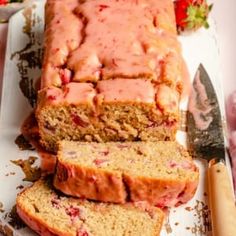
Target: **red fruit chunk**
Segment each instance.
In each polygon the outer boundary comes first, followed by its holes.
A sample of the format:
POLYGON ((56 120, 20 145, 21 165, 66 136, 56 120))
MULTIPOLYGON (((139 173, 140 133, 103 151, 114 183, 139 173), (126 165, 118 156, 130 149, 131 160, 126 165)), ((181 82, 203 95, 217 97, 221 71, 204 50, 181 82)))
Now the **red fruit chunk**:
POLYGON ((106 159, 96 159, 93 161, 95 165, 99 166, 106 162, 108 162, 108 160, 106 159))
POLYGON ((0 0, 0 5, 6 5, 8 2, 8 0, 0 0))
POLYGON ((59 72, 62 83, 64 85, 70 82, 71 78, 71 71, 67 69, 60 69, 60 71, 59 72))
POLYGON ((177 27, 184 28, 185 28, 187 24, 185 20, 187 17, 187 9, 189 5, 190 4, 186 1, 180 1, 178 0, 174 2, 175 7, 175 11, 177 27))
POLYGON ((78 231, 76 236, 89 236, 88 232, 84 230, 80 230, 78 231))
POLYGON ((80 116, 76 114, 72 114, 72 119, 75 124, 80 126, 84 128, 88 127, 89 125, 89 123, 83 120, 80 116))
POLYGON ((169 162, 169 167, 172 168, 178 167, 178 163, 176 161, 172 160, 170 161, 169 162))
POLYGON ((48 98, 50 100, 56 100, 56 96, 54 95, 49 95, 48 98))
POLYGON ((99 10, 100 12, 107 8, 109 8, 109 6, 104 4, 100 4, 99 6, 99 10))
POLYGON ((76 218, 80 218, 81 214, 81 210, 77 207, 69 206, 71 207, 69 207, 65 209, 67 216, 68 214, 71 218, 71 221, 74 221, 76 218))
POLYGON ((61 208, 60 207, 60 200, 56 198, 53 198, 51 201, 53 207, 57 209, 61 208))

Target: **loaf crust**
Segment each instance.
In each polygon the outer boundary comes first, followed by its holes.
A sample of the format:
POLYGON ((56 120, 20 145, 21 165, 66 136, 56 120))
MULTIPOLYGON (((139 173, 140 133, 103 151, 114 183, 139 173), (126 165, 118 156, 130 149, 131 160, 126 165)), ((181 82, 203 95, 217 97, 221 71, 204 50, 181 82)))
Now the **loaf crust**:
POLYGON ((182 89, 184 64, 181 54, 181 48, 177 38, 173 2, 169 0, 164 1, 156 0, 123 1, 107 0, 88 1, 66 0, 62 1, 48 0, 46 7, 46 23, 43 66, 42 70, 41 87, 38 96, 36 115, 39 125, 39 131, 42 145, 49 151, 57 151, 57 142, 63 140, 107 142, 111 141, 121 141, 174 140, 179 120, 179 102, 182 89))

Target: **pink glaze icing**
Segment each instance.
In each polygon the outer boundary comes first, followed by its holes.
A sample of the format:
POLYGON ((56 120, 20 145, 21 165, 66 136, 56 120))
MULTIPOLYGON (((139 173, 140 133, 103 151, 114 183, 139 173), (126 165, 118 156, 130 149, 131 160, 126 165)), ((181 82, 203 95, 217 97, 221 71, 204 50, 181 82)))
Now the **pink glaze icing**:
POLYGON ((150 80, 146 79, 120 79, 107 80, 99 81, 95 89, 92 84, 88 83, 82 83, 72 82, 64 85, 62 89, 56 87, 52 87, 42 90, 46 92, 45 99, 46 103, 53 104, 61 104, 65 103, 70 104, 85 104, 90 105, 96 110, 101 103, 111 103, 121 102, 142 103, 151 104, 154 106, 158 105, 156 111, 160 110, 164 112, 171 113, 177 113, 180 96, 178 92, 165 85, 160 85, 156 87, 150 80), (96 103, 93 101, 97 101, 96 103))
POLYGON ((212 110, 212 106, 209 104, 207 94, 204 86, 201 82, 200 79, 200 73, 198 70, 195 80, 195 87, 191 92, 188 109, 189 111, 193 116, 196 126, 199 130, 204 130, 208 128, 208 127, 211 123, 213 119, 213 117, 209 115, 210 111, 212 110), (198 104, 197 103, 199 99, 200 105, 201 103, 200 109, 198 104))
MULTIPOLYGON (((161 12, 167 11, 171 12, 172 9, 168 1, 120 0, 118 1, 104 0, 97 1, 87 1, 76 8, 76 14, 82 14, 88 21, 85 30, 86 37, 84 42, 78 50, 74 51, 69 59, 68 64, 71 69, 75 71, 75 75, 74 79, 80 81, 92 76, 90 79, 97 80, 99 77, 99 70, 103 78, 120 77, 138 77, 144 74, 156 80, 160 59, 161 61, 170 50, 171 41, 169 35, 158 31, 154 21, 157 10, 161 12)), ((170 18, 167 24, 174 24, 173 18, 170 18)), ((176 40, 174 50, 176 50, 178 44, 176 40)))
POLYGON ((178 92, 165 85, 161 85, 157 87, 156 100, 156 101, 158 108, 167 112, 177 112, 178 110, 180 96, 178 92))
POLYGON ((93 105, 93 101, 95 96, 96 96, 96 92, 92 84, 86 83, 76 83, 72 82, 65 85, 62 89, 54 87, 52 87, 46 90, 46 95, 47 101, 53 104, 57 104, 65 102, 65 103, 74 104, 81 104, 81 103, 93 105))
POLYGON ((182 59, 180 55, 180 45, 177 40, 173 2, 169 0, 164 1, 148 0, 105 0, 89 1, 67 0, 62 1, 48 0, 47 14, 47 22, 45 46, 45 53, 42 80, 42 88, 51 85, 61 86, 62 80, 59 72, 66 66, 68 70, 74 71, 72 81, 96 81, 100 79, 105 79, 118 77, 133 78, 147 77, 155 80, 162 79, 163 75, 162 70, 166 67, 175 78, 171 78, 174 82, 178 81, 181 74, 181 67, 177 65, 182 65, 182 59), (170 55, 177 55, 174 62, 167 59, 170 55))
POLYGON ((53 85, 60 85, 60 77, 59 72, 60 68, 56 68, 64 65, 70 52, 71 51, 76 49, 80 45, 82 38, 80 31, 82 30, 83 24, 82 20, 73 13, 73 9, 78 5, 78 0, 66 0, 62 1, 54 0, 49 0, 47 4, 46 11, 46 26, 45 35, 46 35, 44 44, 45 46, 45 52, 42 74, 41 87, 45 87, 51 85, 53 81, 53 85), (53 30, 53 34, 51 33, 53 30))
POLYGON ((105 103, 106 102, 110 102, 119 101, 128 102, 126 101, 134 102, 155 103, 155 90, 153 85, 150 80, 138 79, 135 80, 131 79, 116 79, 112 80, 109 80, 99 81, 97 87, 97 91, 99 92, 99 96, 103 97, 105 103))
POLYGON ((55 234, 50 231, 50 230, 45 227, 43 223, 39 223, 41 222, 32 218, 26 213, 25 212, 24 210, 17 206, 17 212, 20 217, 29 227, 35 231, 40 235, 45 236, 56 236, 59 234, 55 234))

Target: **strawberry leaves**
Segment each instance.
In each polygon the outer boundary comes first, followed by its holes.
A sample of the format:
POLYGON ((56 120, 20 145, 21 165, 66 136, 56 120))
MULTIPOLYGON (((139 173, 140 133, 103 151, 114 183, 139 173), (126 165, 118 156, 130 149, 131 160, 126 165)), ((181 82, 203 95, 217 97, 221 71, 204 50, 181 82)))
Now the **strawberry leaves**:
POLYGON ((208 14, 210 10, 212 7, 212 5, 208 6, 210 7, 204 5, 194 6, 195 5, 190 5, 187 9, 187 16, 186 20, 188 29, 194 29, 203 26, 206 28, 209 28, 209 25, 207 21, 208 14))
POLYGON ((213 4, 209 5, 207 4, 206 0, 177 0, 174 2, 175 6, 175 11, 177 27, 178 32, 180 33, 184 31, 196 30, 201 27, 209 28, 209 25, 207 21, 209 13, 212 10, 213 4))

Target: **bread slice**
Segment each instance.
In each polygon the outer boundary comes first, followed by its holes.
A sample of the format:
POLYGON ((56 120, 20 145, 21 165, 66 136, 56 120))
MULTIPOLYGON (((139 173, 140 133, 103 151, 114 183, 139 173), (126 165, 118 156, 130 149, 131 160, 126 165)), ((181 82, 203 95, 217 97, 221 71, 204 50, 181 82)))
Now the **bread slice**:
POLYGON ((196 190, 198 184, 199 174, 198 169, 186 150, 182 146, 175 142, 131 142, 121 143, 117 142, 103 143, 88 143, 63 141, 59 143, 58 161, 54 178, 54 186, 62 192, 68 195, 107 202, 122 203, 130 200, 135 202, 138 201, 147 201, 151 204, 161 207, 169 207, 178 205, 186 202, 192 198, 196 190))
POLYGON ((40 180, 34 183, 33 186, 26 189, 17 196, 17 211, 19 215, 28 226, 34 230, 40 235, 47 236, 56 236, 54 235, 64 236, 143 236, 145 231, 145 236, 158 236, 160 232, 164 217, 164 213, 160 209, 143 204, 138 204, 135 206, 131 204, 122 205, 103 203, 97 203, 90 201, 66 197, 58 194, 57 192, 52 189, 51 182, 48 178, 47 180, 40 180))

